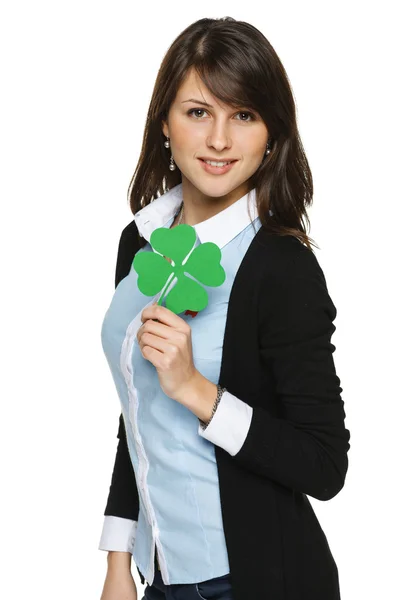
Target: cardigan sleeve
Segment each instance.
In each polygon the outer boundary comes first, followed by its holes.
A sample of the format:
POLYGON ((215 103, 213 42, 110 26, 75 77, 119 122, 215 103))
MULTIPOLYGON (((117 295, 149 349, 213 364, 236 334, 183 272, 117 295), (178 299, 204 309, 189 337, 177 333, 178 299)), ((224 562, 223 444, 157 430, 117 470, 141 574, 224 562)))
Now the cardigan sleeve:
MULTIPOLYGON (((135 537, 139 511, 139 499, 134 470, 130 458, 127 444, 126 433, 122 412, 119 418, 119 424, 117 436, 119 440, 117 448, 108 496, 104 516, 103 526, 99 546, 99 550, 132 552, 135 537)), ((132 242, 133 236, 137 234, 137 230, 133 220, 122 232, 119 241, 115 274, 115 287, 128 274, 133 259, 132 250, 134 246, 132 242)))
POLYGON ((122 412, 119 418, 118 438, 119 438, 107 503, 105 508, 103 526, 99 546, 100 550, 109 550, 132 552, 135 537, 139 511, 139 500, 134 471, 129 454, 122 412))
POLYGON ((343 487, 348 467, 348 456, 350 433, 344 424, 345 414, 340 381, 336 373, 333 357, 335 347, 331 342, 331 337, 336 328, 333 323, 337 312, 328 292, 324 275, 313 252, 302 244, 297 253, 286 261, 285 268, 277 269, 263 277, 260 287, 259 316, 259 354, 261 366, 272 375, 279 408, 279 416, 274 416, 263 406, 251 406, 227 390, 208 427, 199 434, 228 451, 240 465, 262 477, 269 478, 280 484, 323 501, 333 498, 343 487), (229 421, 229 431, 225 426, 229 421))

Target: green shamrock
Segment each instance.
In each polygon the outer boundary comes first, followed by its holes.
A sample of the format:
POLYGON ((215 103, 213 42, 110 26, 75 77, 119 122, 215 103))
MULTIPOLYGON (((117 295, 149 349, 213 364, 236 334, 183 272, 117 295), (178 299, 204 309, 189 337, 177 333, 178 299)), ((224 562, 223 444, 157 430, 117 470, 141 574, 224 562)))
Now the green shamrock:
POLYGON ((172 229, 161 227, 154 230, 150 239, 150 243, 155 252, 140 252, 134 257, 133 266, 138 275, 137 286, 144 295, 152 296, 156 294, 166 286, 157 304, 161 305, 166 295, 166 307, 176 314, 188 310, 197 312, 205 308, 208 303, 208 293, 195 279, 207 286, 218 287, 225 281, 226 275, 221 263, 221 250, 217 245, 211 242, 206 242, 197 246, 192 252, 184 265, 182 263, 193 248, 196 240, 196 230, 188 224, 182 224, 172 229), (178 278, 175 286, 167 293, 174 279, 178 278), (166 258, 172 259, 172 265, 166 258))

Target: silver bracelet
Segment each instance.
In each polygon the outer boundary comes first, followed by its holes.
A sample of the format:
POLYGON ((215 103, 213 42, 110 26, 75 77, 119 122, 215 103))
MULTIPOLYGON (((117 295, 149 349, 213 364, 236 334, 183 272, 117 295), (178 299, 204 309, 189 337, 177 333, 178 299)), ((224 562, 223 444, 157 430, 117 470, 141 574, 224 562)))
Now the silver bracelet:
POLYGON ((212 409, 212 413, 210 418, 207 423, 203 421, 199 418, 200 423, 201 427, 203 430, 208 426, 212 419, 215 413, 221 398, 223 394, 226 390, 226 388, 222 388, 218 383, 217 385, 217 390, 218 388, 217 396, 212 409))

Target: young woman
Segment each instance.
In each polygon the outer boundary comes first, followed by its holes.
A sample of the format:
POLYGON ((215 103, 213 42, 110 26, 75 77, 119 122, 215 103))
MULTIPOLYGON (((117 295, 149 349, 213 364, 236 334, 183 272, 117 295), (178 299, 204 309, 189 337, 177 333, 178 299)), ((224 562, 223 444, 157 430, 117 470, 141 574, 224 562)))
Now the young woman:
POLYGON ((101 600, 137 600, 137 591, 130 569, 132 555, 148 600, 268 600, 339 600, 338 570, 327 541, 307 496, 326 501, 337 495, 344 485, 348 464, 349 438, 339 380, 334 368, 332 339, 336 310, 304 226, 313 194, 312 177, 297 128, 295 105, 287 75, 274 49, 261 32, 247 22, 225 19, 201 19, 184 30, 172 44, 161 65, 150 104, 139 161, 130 186, 130 205, 134 218, 123 230, 119 243, 114 294, 102 326, 102 343, 121 402, 117 450, 99 548, 108 551, 108 569, 101 600), (184 222, 196 231, 196 246, 211 241, 219 247, 226 277, 222 285, 207 288, 208 304, 202 311, 177 314, 158 303, 161 292, 151 298, 140 291, 133 259, 139 252, 154 252, 149 239, 155 228, 173 229, 184 222))

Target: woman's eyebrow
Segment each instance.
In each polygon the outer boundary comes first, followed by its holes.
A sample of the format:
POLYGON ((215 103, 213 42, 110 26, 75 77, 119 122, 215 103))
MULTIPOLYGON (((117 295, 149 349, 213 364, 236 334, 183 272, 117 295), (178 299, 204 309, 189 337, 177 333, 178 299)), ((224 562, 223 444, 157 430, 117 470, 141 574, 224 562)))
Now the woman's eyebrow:
POLYGON ((198 100, 194 99, 190 98, 192 99, 190 99, 183 101, 182 102, 182 103, 189 102, 194 102, 208 107, 213 108, 213 106, 203 101, 198 100))

